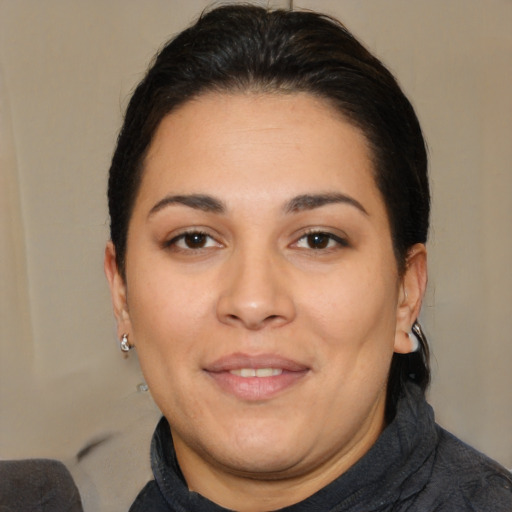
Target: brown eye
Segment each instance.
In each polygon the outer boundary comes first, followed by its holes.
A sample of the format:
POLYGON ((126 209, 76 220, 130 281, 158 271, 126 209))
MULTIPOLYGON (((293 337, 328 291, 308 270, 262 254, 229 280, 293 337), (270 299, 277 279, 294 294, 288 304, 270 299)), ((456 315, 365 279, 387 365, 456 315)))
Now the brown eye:
POLYGON ((324 249, 328 247, 330 241, 332 240, 330 236, 324 233, 313 233, 306 236, 307 244, 311 249, 324 249))
POLYGON ((192 249, 196 249, 205 247, 208 238, 207 235, 200 233, 190 233, 183 236, 183 242, 186 247, 192 249))
POLYGON ((302 249, 319 250, 334 249, 339 248, 348 247, 349 245, 347 240, 338 236, 328 232, 319 231, 317 232, 311 232, 304 235, 296 242, 295 246, 302 249))
POLYGON ((189 231, 181 234, 175 237, 164 245, 166 248, 184 251, 189 251, 219 247, 221 246, 217 241, 208 234, 198 231, 189 231))

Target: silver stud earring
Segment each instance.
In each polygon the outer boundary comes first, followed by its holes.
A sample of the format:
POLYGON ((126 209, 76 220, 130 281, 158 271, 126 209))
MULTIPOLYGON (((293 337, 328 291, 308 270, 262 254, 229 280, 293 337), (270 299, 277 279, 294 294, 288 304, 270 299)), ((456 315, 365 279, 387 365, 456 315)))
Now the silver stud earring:
POLYGON ((122 351, 126 353, 130 351, 133 347, 129 342, 128 339, 128 334, 123 334, 121 338, 120 347, 122 351))

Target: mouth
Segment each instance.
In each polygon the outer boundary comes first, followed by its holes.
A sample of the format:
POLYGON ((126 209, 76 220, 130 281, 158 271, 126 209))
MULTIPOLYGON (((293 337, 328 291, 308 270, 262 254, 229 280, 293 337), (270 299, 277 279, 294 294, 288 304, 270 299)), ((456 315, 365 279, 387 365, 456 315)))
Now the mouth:
POLYGON ((263 355, 251 356, 243 354, 233 354, 216 361, 204 369, 221 391, 244 401, 263 401, 268 400, 292 388, 300 383, 311 369, 305 365, 289 359, 273 355, 263 355))

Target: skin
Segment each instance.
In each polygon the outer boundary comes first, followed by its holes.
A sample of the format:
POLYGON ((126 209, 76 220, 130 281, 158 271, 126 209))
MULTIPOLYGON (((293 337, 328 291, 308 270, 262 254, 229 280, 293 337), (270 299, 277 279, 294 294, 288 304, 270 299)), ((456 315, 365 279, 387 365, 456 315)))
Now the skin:
POLYGON ((188 103, 166 117, 157 130, 145 161, 143 178, 129 224, 125 280, 117 270, 113 244, 106 245, 105 270, 110 283, 119 336, 126 332, 137 349, 142 369, 154 399, 170 423, 179 463, 190 489, 227 508, 248 512, 277 509, 303 500, 343 473, 366 453, 384 428, 385 392, 392 352, 408 353, 411 348, 407 333, 418 315, 426 283, 426 253, 423 244, 411 247, 405 275, 398 274, 384 202, 375 184, 372 165, 364 134, 333 112, 327 103, 306 94, 210 94, 188 103), (219 361, 233 366, 265 367, 285 359, 295 365, 287 376, 244 379, 219 370, 219 361), (190 195, 209 195, 218 203, 210 204, 190 195), (296 199, 307 194, 322 197, 310 203, 296 199))

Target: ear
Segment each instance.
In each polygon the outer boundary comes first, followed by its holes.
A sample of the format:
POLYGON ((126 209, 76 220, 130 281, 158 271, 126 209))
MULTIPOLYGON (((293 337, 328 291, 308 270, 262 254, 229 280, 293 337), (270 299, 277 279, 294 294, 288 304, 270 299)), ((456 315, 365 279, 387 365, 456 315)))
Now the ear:
POLYGON ((394 351, 398 353, 406 354, 412 351, 411 342, 408 335, 413 324, 419 315, 424 294, 426 289, 427 281, 427 252, 424 244, 416 244, 408 250, 406 265, 406 269, 401 282, 398 298, 394 351))
POLYGON ((104 263, 104 270, 109 284, 114 313, 117 325, 117 336, 119 340, 123 334, 130 334, 131 326, 127 303, 126 283, 119 270, 116 259, 116 252, 113 244, 110 240, 106 245, 104 263))

